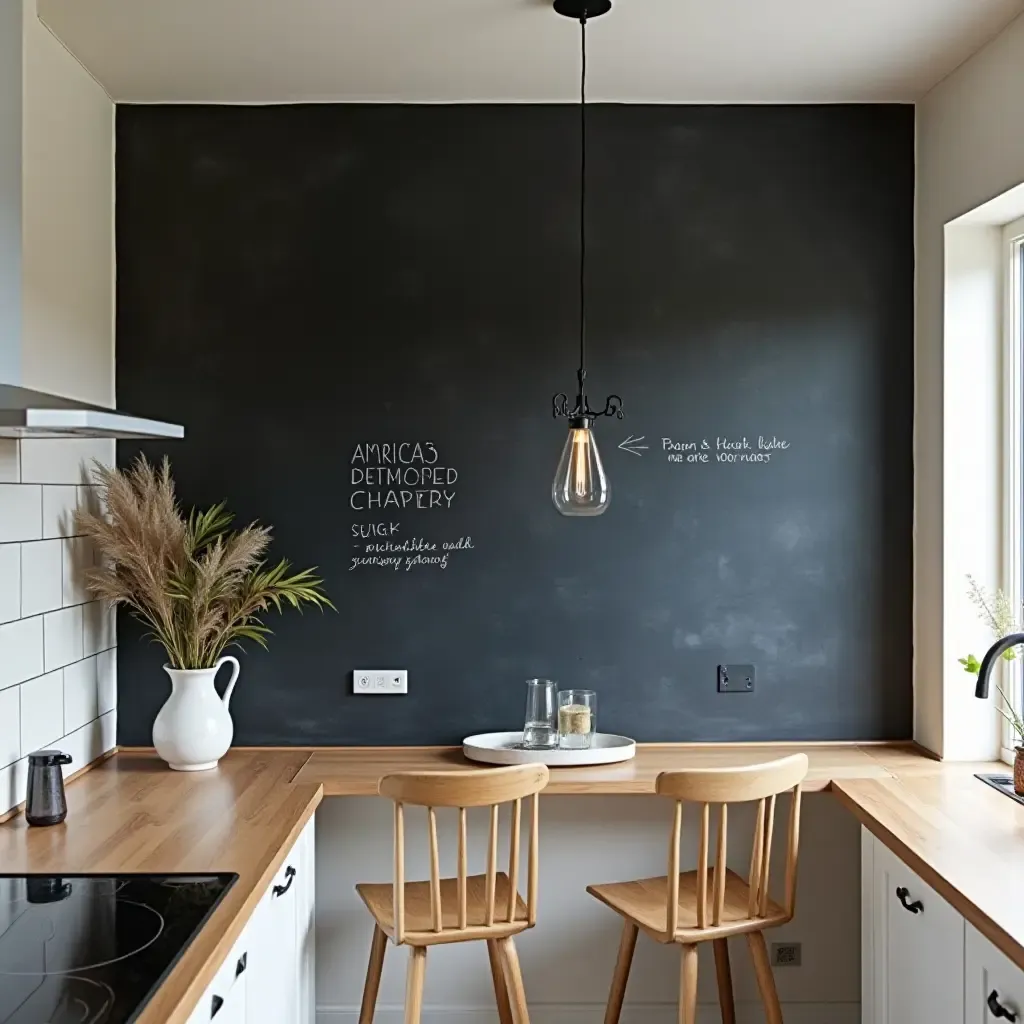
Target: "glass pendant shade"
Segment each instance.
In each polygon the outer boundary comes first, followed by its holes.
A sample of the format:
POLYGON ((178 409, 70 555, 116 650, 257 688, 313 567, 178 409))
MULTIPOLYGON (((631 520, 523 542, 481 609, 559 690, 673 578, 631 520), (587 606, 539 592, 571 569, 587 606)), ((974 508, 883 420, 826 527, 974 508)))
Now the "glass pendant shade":
POLYGON ((572 421, 558 464, 552 488, 553 503, 560 513, 567 516, 598 516, 607 509, 610 501, 610 488, 598 449, 596 439, 588 421, 572 421))

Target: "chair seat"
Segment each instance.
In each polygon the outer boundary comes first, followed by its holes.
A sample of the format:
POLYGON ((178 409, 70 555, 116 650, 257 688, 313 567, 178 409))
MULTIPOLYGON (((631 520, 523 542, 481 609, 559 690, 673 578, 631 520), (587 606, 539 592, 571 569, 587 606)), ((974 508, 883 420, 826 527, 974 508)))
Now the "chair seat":
POLYGON ((712 871, 707 872, 707 928, 697 927, 697 883, 700 872, 694 871, 679 875, 679 926, 674 937, 665 933, 668 898, 668 877, 664 876, 631 881, 588 886, 587 891, 621 915, 631 920, 658 941, 693 943, 754 931, 784 923, 790 919, 784 908, 769 899, 765 915, 753 918, 748 914, 749 886, 744 879, 729 869, 726 874, 725 890, 721 923, 713 926, 713 906, 712 871))
MULTIPOLYGON (((405 943, 420 946, 485 938, 499 938, 520 933, 529 926, 527 906, 517 892, 513 922, 506 921, 510 886, 508 874, 498 872, 495 879, 495 907, 493 925, 486 925, 486 874, 467 876, 467 929, 459 930, 458 878, 442 878, 440 882, 442 917, 442 932, 434 932, 431 911, 430 883, 426 881, 406 883, 404 889, 405 924, 405 943)), ((395 933, 392 883, 363 883, 356 886, 357 892, 383 932, 394 940, 395 933)))

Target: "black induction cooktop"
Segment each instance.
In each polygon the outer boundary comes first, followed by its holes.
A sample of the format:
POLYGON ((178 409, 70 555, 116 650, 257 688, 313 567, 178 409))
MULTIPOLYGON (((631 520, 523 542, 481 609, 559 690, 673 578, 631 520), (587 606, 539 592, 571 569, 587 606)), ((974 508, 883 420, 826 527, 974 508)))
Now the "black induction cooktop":
POLYGON ((191 875, 0 875, 0 1024, 131 1024, 238 876, 233 874, 191 875))

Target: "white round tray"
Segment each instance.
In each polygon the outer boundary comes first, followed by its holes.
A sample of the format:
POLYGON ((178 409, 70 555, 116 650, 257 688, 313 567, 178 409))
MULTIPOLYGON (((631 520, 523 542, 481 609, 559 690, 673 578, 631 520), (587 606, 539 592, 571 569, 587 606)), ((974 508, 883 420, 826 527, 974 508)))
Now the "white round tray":
POLYGON ((467 737, 463 742, 463 753, 469 759, 492 764, 509 765, 540 763, 552 767, 566 767, 614 763, 629 760, 635 756, 636 748, 635 740, 623 736, 595 733, 590 749, 580 750, 561 749, 531 750, 521 748, 523 732, 498 732, 467 737))

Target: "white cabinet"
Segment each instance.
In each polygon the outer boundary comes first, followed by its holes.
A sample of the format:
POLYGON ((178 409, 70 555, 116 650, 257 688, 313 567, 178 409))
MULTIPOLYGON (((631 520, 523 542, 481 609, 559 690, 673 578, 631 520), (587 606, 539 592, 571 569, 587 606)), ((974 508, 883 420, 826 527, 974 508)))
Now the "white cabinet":
POLYGON ((970 924, 966 926, 966 969, 964 1011, 964 1024, 997 1024, 1001 1021, 1024 1022, 1024 973, 970 924))
POLYGON ((865 928, 869 930, 864 942, 866 980, 863 993, 862 1016, 865 1024, 961 1024, 964 995, 965 922, 962 917, 885 846, 872 839, 870 845, 865 843, 871 863, 864 871, 865 899, 871 905, 865 908, 865 928))
POLYGON ((190 1024, 315 1024, 315 1006, 313 945, 315 852, 314 845, 314 822, 310 820, 283 861, 236 943, 189 1019, 190 1024))
POLYGON ((294 849, 289 853, 255 912, 250 927, 252 935, 248 993, 251 1007, 246 1024, 277 1024, 288 1021, 298 1021, 298 968, 296 899, 298 887, 302 885, 294 849))
POLYGON ((246 986, 248 934, 244 930, 219 969, 189 1020, 188 1024, 205 1024, 211 1020, 219 1024, 246 1024, 246 986))

